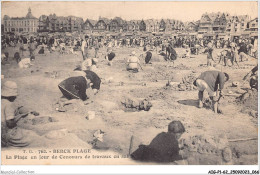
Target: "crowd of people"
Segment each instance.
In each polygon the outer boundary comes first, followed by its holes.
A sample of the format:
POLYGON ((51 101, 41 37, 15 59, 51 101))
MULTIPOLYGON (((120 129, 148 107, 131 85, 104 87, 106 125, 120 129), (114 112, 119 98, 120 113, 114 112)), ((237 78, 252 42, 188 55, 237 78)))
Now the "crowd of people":
MULTIPOLYGON (((85 59, 89 57, 89 50, 93 48, 95 49, 95 53, 94 58, 98 57, 99 49, 102 48, 108 48, 108 52, 111 52, 112 48, 127 47, 131 47, 135 48, 139 47, 143 48, 143 51, 155 50, 157 52, 167 52, 167 49, 171 50, 170 54, 174 48, 185 48, 187 53, 183 56, 189 58, 193 54, 197 55, 200 53, 208 53, 208 65, 212 64, 209 60, 214 60, 212 53, 214 49, 223 49, 223 51, 218 54, 220 64, 221 60, 226 67, 228 60, 230 60, 233 65, 248 58, 247 55, 257 58, 258 54, 257 43, 258 40, 252 37, 250 38, 246 38, 234 37, 233 40, 229 39, 204 37, 205 38, 198 38, 194 36, 175 36, 171 37, 159 36, 148 36, 144 37, 140 36, 113 36, 93 36, 89 35, 83 36, 49 35, 38 36, 8 35, 2 35, 2 49, 9 47, 14 47, 18 49, 19 57, 23 56, 23 52, 28 48, 30 52, 30 56, 32 60, 35 58, 35 51, 37 47, 40 47, 39 54, 44 54, 47 48, 49 52, 58 51, 62 54, 69 53, 74 53, 74 51, 80 50, 84 58, 85 59)), ((177 55, 173 54, 176 56, 172 60, 176 59, 177 55)), ((20 60, 16 58, 16 60, 20 60)))
MULTIPOLYGON (((175 50, 175 48, 183 48, 187 51, 186 58, 190 57, 190 54, 198 54, 202 53, 207 54, 207 65, 211 67, 216 60, 213 55, 213 49, 223 49, 217 56, 220 64, 223 60, 224 67, 228 65, 228 59, 235 66, 235 62, 239 67, 239 62, 246 60, 248 55, 257 57, 257 43, 257 39, 251 38, 235 38, 232 40, 205 38, 200 39, 196 37, 162 37, 154 36, 150 37, 132 36, 126 37, 96 36, 87 35, 83 36, 50 35, 42 36, 32 36, 4 35, 2 38, 2 64, 6 64, 12 56, 5 52, 5 48, 9 47, 13 47, 17 49, 15 53, 14 58, 18 64, 25 60, 30 62, 37 59, 37 53, 35 53, 38 47, 38 54, 45 54, 47 50, 50 53, 55 52, 62 54, 67 53, 67 49, 71 54, 76 51, 82 54, 82 67, 74 69, 84 71, 84 76, 71 77, 64 80, 57 86, 66 100, 77 99, 84 101, 89 98, 85 91, 89 88, 93 89, 95 95, 100 91, 101 79, 95 72, 93 68, 98 62, 99 51, 102 47, 107 49, 104 59, 108 60, 108 66, 113 66, 113 60, 117 57, 114 48, 126 47, 140 48, 146 53, 145 58, 145 64, 150 64, 153 53, 165 55, 169 60, 174 60, 180 57, 175 50), (90 49, 95 49, 95 56, 89 54, 90 49), (29 56, 23 52, 29 50, 29 56)), ((19 119, 29 114, 29 111, 22 111, 12 105, 17 95, 17 83, 7 80, 2 88, 2 146, 15 146, 22 147, 28 145, 28 141, 18 134, 16 124, 19 119)), ((134 160, 147 160, 164 162, 179 160, 177 139, 176 134, 185 132, 184 126, 179 121, 169 124, 169 133, 164 133, 153 140, 149 146, 141 147, 131 155, 134 160), (160 152, 158 145, 165 148, 163 153, 160 152), (161 145, 162 141, 170 144, 161 145), (166 139, 172 137, 172 134, 174 139, 166 139), (171 148, 172 143, 175 146, 171 148), (170 152, 172 155, 167 154, 170 152)), ((223 95, 222 92, 225 82, 229 80, 229 75, 220 71, 215 70, 203 72, 194 82, 199 91, 198 95, 199 99, 198 106, 199 108, 203 107, 203 92, 207 91, 213 103, 213 108, 214 112, 219 113, 223 112, 218 108, 219 101, 223 95)), ((126 70, 134 73, 138 73, 139 69, 143 69, 136 51, 132 51, 126 61, 126 70)))

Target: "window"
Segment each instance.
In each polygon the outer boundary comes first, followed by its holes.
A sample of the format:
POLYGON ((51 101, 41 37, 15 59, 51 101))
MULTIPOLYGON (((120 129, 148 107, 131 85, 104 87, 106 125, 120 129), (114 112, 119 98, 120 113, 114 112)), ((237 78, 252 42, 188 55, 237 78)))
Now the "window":
POLYGON ((244 26, 244 23, 242 23, 241 26, 244 26))
POLYGON ((256 19, 256 22, 258 22, 258 19, 256 19))
POLYGON ((252 24, 252 27, 255 27, 255 24, 252 24))

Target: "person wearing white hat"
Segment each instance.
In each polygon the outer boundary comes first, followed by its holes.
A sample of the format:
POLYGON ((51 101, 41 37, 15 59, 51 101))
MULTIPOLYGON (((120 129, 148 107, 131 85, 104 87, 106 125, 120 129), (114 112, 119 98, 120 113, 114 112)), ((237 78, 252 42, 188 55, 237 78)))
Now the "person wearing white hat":
POLYGON ((130 56, 127 60, 127 70, 130 71, 134 71, 132 72, 137 73, 138 71, 138 69, 140 65, 140 61, 138 57, 136 57, 136 52, 134 51, 132 51, 130 56))
POLYGON ((18 130, 16 123, 23 117, 28 116, 29 112, 23 108, 24 109, 17 109, 14 105, 13 101, 14 102, 18 94, 17 84, 15 82, 11 81, 6 81, 2 87, 1 96, 1 116, 2 114, 1 121, 1 142, 2 146, 6 146, 23 147, 29 145, 29 143, 23 138, 25 138, 22 131, 18 130))

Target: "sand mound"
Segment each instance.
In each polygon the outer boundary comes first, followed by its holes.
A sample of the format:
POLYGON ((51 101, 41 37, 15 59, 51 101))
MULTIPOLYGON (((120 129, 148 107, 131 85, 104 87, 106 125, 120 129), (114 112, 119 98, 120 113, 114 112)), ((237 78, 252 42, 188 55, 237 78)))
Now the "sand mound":
POLYGON ((197 79, 197 75, 194 73, 190 73, 192 74, 189 74, 185 76, 184 76, 177 74, 173 77, 175 77, 173 82, 169 82, 166 84, 166 88, 169 88, 173 90, 182 91, 189 91, 196 90, 196 88, 193 84, 193 82, 197 79), (178 82, 180 83, 177 83, 178 82))
POLYGON ((174 67, 174 69, 181 70, 190 70, 191 68, 181 63, 181 64, 178 65, 174 67))
POLYGON ((228 164, 232 162, 232 151, 230 150, 226 136, 220 136, 198 135, 192 135, 188 133, 184 133, 181 137, 179 141, 179 146, 181 150, 180 153, 184 159, 187 159, 189 165, 190 164, 197 165, 195 164, 204 165, 210 165, 212 164, 217 165, 221 165, 228 164))
POLYGON ((127 96, 126 97, 125 96, 121 102, 124 107, 124 111, 130 112, 130 111, 134 112, 132 111, 141 111, 139 110, 149 111, 152 106, 152 104, 146 99, 141 100, 133 97, 127 96))
POLYGON ((156 62, 165 62, 165 57, 163 55, 159 55, 154 52, 153 51, 152 55, 153 53, 151 61, 156 62))
POLYGON ((250 114, 252 116, 257 118, 258 116, 258 91, 255 89, 250 89, 239 97, 238 96, 238 100, 237 102, 242 105, 243 105, 242 110, 241 108, 241 112, 250 114))

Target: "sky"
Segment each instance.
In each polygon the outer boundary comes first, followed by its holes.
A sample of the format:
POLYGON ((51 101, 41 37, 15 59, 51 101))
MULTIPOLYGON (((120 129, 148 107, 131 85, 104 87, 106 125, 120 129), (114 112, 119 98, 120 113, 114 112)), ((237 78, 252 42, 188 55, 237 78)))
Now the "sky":
POLYGON ((42 15, 48 15, 54 13, 58 16, 72 16, 82 17, 85 21, 87 18, 97 20, 100 16, 102 17, 113 18, 117 16, 125 20, 140 19, 150 19, 152 18, 157 19, 166 18, 180 20, 184 22, 189 21, 195 21, 199 20, 202 14, 206 12, 210 13, 213 12, 227 12, 233 15, 249 15, 252 19, 258 16, 258 8, 257 1, 233 1, 219 2, 213 1, 209 2, 183 2, 177 1, 173 2, 165 1, 144 1, 140 2, 136 1, 123 1, 111 2, 103 1, 81 2, 83 1, 73 2, 69 1, 65 2, 60 2, 56 1, 48 2, 39 1, 33 2, 28 1, 12 2, 1 2, 1 16, 7 15, 11 17, 23 17, 27 14, 29 6, 30 7, 34 16, 38 18, 42 15))

